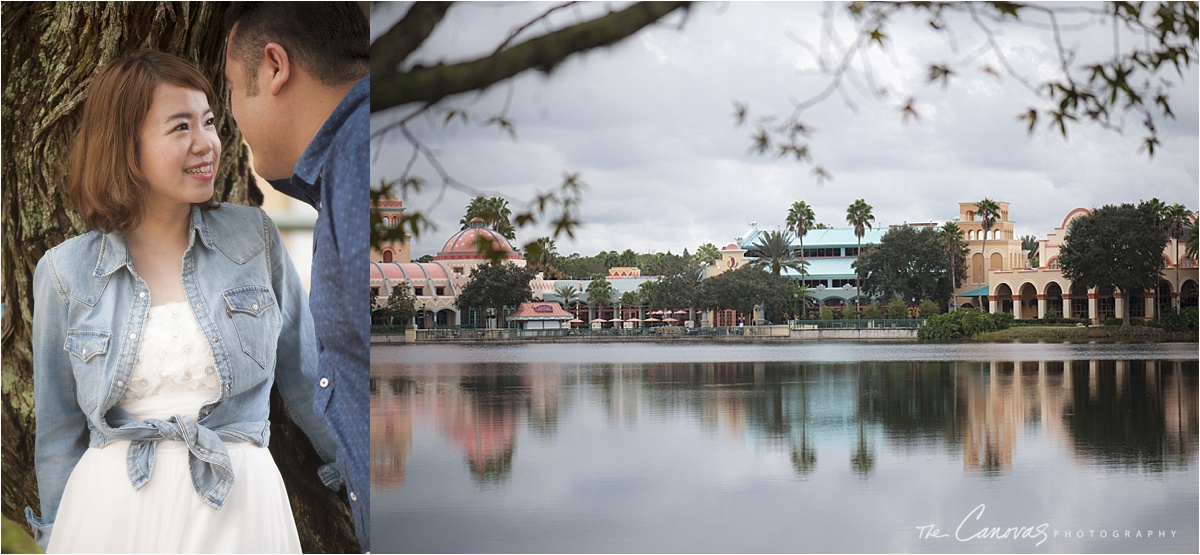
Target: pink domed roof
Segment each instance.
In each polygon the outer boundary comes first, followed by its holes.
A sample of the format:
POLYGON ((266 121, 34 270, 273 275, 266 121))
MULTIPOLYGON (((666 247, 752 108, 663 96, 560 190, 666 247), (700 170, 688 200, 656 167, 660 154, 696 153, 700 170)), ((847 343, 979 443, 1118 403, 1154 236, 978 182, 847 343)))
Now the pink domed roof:
POLYGON ((505 253, 504 258, 512 260, 522 260, 523 258, 511 245, 503 235, 487 227, 481 218, 477 217, 471 220, 467 228, 452 236, 446 243, 442 250, 435 256, 433 260, 481 260, 486 257, 478 252, 478 245, 482 242, 490 241, 493 249, 505 253))

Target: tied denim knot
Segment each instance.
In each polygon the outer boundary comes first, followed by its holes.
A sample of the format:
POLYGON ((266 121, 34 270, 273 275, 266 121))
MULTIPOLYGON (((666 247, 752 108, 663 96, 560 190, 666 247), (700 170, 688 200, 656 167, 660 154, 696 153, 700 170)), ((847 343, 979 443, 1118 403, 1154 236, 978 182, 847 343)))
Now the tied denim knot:
POLYGON ((168 420, 149 419, 144 421, 145 427, 141 427, 130 437, 131 443, 128 450, 127 459, 130 479, 134 489, 138 490, 148 482, 152 473, 156 448, 159 441, 167 440, 184 442, 189 452, 188 459, 190 472, 197 492, 204 502, 215 509, 221 508, 234 483, 232 464, 226 446, 217 433, 210 429, 199 425, 196 419, 175 415, 168 420))

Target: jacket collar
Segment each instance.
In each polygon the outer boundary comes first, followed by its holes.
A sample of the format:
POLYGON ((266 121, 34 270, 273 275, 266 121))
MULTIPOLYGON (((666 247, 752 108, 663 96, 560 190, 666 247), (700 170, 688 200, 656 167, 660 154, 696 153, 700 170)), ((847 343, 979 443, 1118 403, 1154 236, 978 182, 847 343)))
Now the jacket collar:
MULTIPOLYGON (((94 277, 101 277, 109 275, 124 266, 132 267, 132 260, 125 239, 124 233, 119 231, 113 231, 102 235, 100 251, 94 277)), ((189 230, 189 251, 196 239, 199 235, 201 244, 211 250, 216 248, 207 226, 201 210, 198 206, 192 205, 190 213, 191 224, 189 230)))

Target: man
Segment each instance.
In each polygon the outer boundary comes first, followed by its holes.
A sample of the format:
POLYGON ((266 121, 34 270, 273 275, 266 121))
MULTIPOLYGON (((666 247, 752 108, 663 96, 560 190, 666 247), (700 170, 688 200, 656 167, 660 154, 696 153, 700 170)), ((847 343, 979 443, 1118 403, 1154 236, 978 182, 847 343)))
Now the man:
POLYGON ((232 114, 253 154, 255 170, 278 190, 314 206, 318 212, 314 235, 310 304, 318 340, 319 379, 314 404, 317 413, 325 419, 338 442, 337 463, 345 481, 361 548, 369 552, 369 328, 368 283, 364 267, 368 259, 369 163, 369 25, 365 14, 354 2, 235 2, 227 8, 225 23, 227 40, 225 76, 230 87, 232 114))

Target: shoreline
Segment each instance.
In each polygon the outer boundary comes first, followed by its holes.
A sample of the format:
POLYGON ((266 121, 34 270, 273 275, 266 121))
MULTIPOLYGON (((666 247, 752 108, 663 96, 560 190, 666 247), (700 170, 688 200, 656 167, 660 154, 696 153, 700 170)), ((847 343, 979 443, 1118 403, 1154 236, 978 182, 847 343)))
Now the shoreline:
POLYGON ((1024 343, 1200 343, 1200 335, 1197 331, 1183 332, 1169 332, 1158 328, 1137 326, 1122 327, 1108 326, 1074 327, 1054 326, 1019 326, 993 332, 987 332, 973 338, 942 341, 918 341, 915 330, 793 330, 788 335, 748 333, 744 335, 615 335, 513 336, 497 334, 485 337, 443 337, 427 340, 415 340, 415 333, 371 334, 371 345, 452 344, 505 345, 539 343, 561 344, 566 343, 624 343, 635 342, 677 344, 769 344, 806 343, 822 341, 847 341, 869 343, 941 344, 1024 343))

